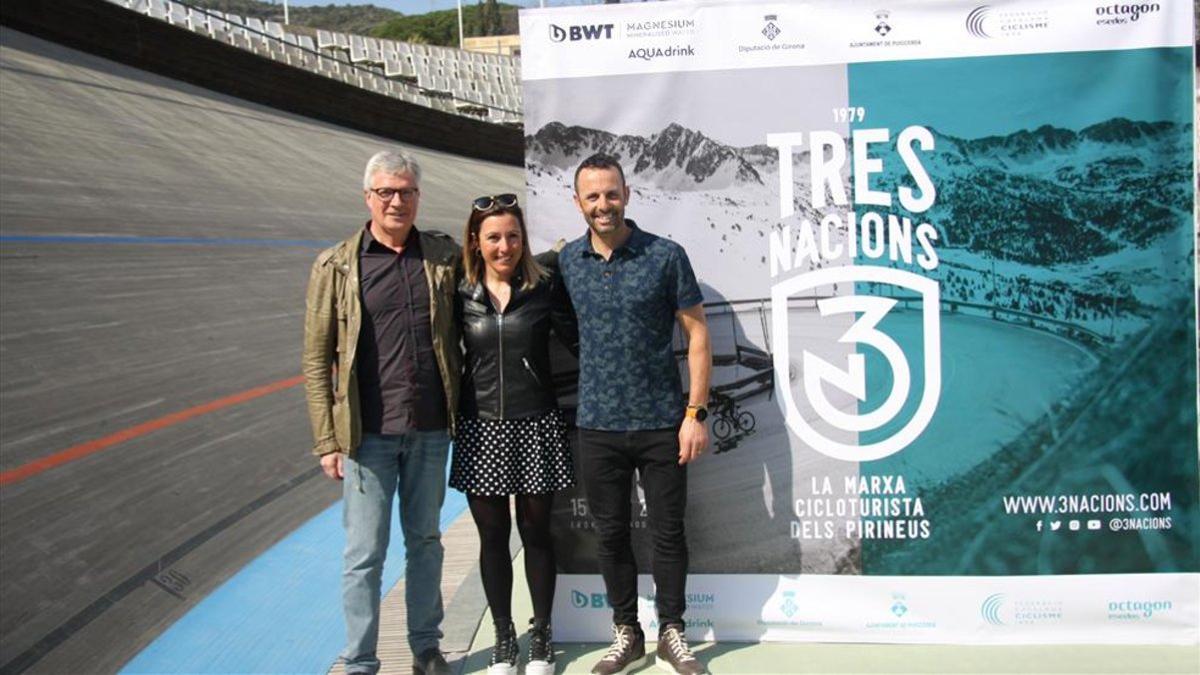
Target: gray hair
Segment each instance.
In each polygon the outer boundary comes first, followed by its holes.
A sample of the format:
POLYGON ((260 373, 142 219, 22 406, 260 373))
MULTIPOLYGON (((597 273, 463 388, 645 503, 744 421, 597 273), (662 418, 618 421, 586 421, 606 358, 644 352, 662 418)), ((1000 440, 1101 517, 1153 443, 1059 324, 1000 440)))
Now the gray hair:
POLYGON ((398 175, 404 173, 411 174, 416 183, 420 185, 421 175, 420 166, 414 158, 403 151, 393 150, 377 152, 369 159, 364 173, 363 184, 364 191, 370 189, 373 175, 380 172, 390 175, 398 175))

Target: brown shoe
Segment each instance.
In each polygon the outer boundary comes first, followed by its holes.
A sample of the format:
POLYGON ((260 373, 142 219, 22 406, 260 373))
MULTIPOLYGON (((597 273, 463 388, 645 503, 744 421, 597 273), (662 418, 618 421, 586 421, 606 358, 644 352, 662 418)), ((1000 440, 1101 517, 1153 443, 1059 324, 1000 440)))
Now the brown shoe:
POLYGON ((645 641, 644 636, 639 626, 631 625, 613 625, 614 640, 607 653, 590 671, 594 675, 616 675, 628 672, 632 668, 638 667, 646 663, 645 641))
POLYGON ((662 669, 678 675, 708 675, 707 669, 696 659, 687 643, 683 626, 676 624, 668 624, 662 628, 658 640, 656 654, 656 663, 662 669))
POLYGON ((430 648, 415 656, 413 664, 413 675, 451 675, 451 671, 444 657, 437 648, 430 648))

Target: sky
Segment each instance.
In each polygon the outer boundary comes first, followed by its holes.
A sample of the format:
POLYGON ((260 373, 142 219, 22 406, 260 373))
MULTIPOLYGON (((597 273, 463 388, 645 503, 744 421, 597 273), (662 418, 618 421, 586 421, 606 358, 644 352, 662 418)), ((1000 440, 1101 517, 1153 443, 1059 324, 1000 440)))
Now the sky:
MULTIPOLYGON (((402 12, 406 14, 422 14, 430 11, 457 8, 457 0, 297 0, 289 0, 289 6, 306 6, 336 4, 341 5, 363 5, 370 4, 402 12)), ((545 6, 589 4, 595 4, 600 0, 545 0, 545 6)), ((528 7, 538 7, 541 0, 500 0, 506 3, 528 7)), ((475 4, 479 0, 463 0, 464 6, 475 4)), ((277 4, 282 4, 282 0, 265 0, 277 4)))

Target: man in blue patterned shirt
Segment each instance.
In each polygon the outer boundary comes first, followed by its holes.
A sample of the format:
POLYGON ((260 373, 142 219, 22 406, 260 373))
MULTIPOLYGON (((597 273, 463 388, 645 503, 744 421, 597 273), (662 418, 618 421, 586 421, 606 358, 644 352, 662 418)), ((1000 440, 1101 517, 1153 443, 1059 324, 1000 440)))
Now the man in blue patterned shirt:
POLYGON ((643 231, 623 215, 630 194, 620 165, 611 157, 599 153, 585 160, 575 172, 575 201, 590 229, 584 236, 566 245, 559 255, 560 268, 578 316, 580 337, 580 380, 577 419, 582 477, 599 539, 598 559, 614 615, 614 644, 591 672, 600 675, 621 673, 646 661, 645 642, 637 617, 637 569, 630 536, 632 477, 640 473, 653 545, 652 567, 659 624, 658 662, 679 674, 694 675, 706 672, 686 644, 683 619, 688 556, 684 525, 687 494, 686 465, 700 456, 708 442, 705 420, 711 367, 711 352, 700 290, 684 249, 676 243, 643 231), (671 338, 677 321, 688 341, 689 394, 686 406, 671 338))

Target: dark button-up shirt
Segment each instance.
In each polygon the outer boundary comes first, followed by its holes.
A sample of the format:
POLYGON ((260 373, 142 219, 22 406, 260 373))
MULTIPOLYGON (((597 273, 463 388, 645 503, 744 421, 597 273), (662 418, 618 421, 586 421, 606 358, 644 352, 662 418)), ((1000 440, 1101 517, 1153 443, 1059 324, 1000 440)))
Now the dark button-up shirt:
POLYGON ((625 221, 634 230, 624 245, 614 251, 608 261, 595 252, 588 234, 565 245, 559 257, 561 271, 578 318, 580 345, 580 375, 577 420, 578 427, 599 430, 633 430, 662 429, 679 425, 685 406, 679 369, 672 346, 676 311, 700 304, 703 298, 685 250, 677 243, 639 230, 631 220, 625 221))
POLYGON ((414 430, 444 429, 447 425, 444 390, 433 349, 429 285, 417 230, 413 227, 400 254, 383 245, 370 236, 369 223, 360 250, 360 283, 363 312, 357 352, 357 366, 363 431, 369 433, 399 434, 414 430))

